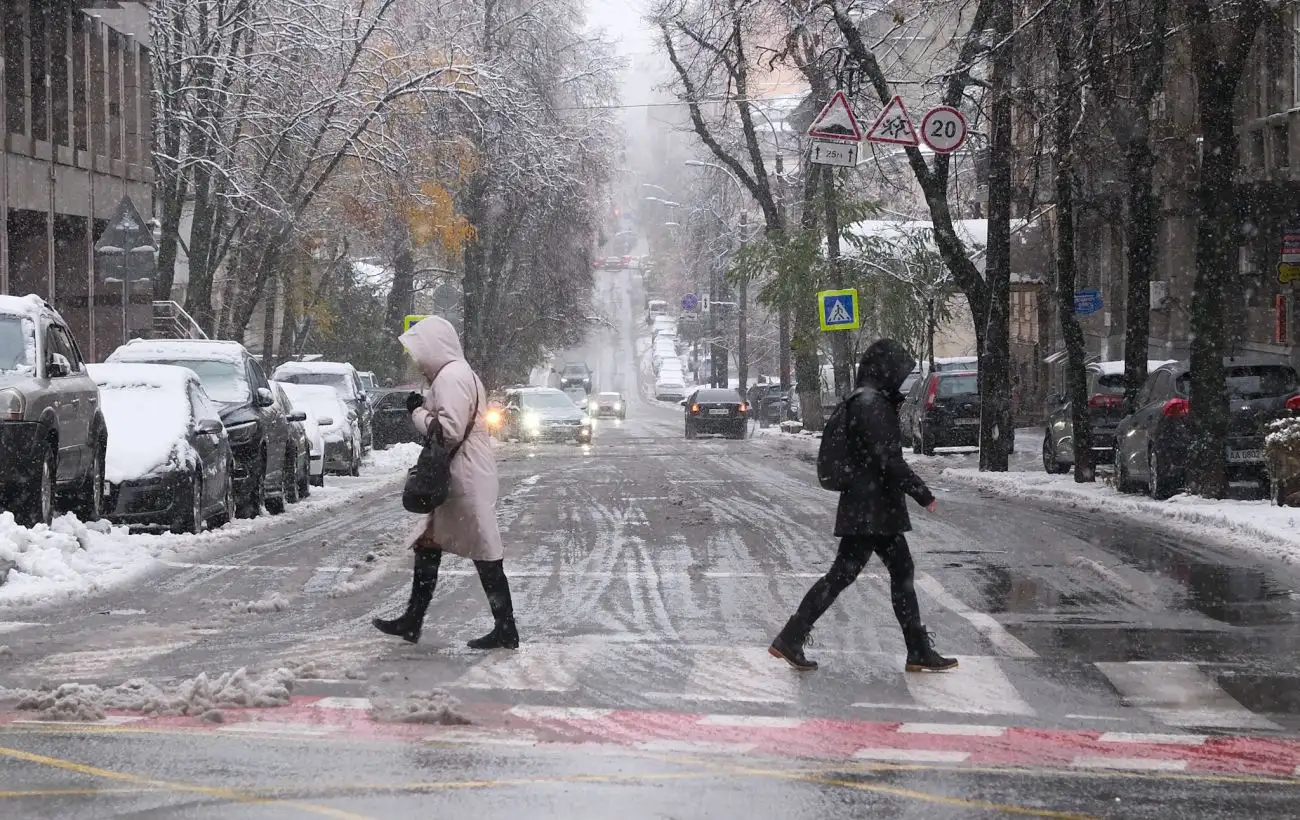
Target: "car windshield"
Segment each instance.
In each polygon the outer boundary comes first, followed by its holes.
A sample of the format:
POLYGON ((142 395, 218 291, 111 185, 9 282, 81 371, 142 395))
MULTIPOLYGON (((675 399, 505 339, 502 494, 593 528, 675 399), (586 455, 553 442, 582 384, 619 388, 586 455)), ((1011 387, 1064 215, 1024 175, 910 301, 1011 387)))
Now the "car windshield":
POLYGON ((610 401, 616 401, 620 399, 620 394, 616 393, 602 393, 598 395, 601 400, 610 401))
MULTIPOLYGON (((1226 383, 1229 397, 1233 399, 1248 400, 1289 396, 1300 391, 1300 379, 1294 369, 1285 365, 1254 365, 1248 366, 1229 367, 1225 369, 1226 383)), ((1191 374, 1184 374, 1178 378, 1177 389, 1180 395, 1189 396, 1191 388, 1191 374)))
POLYGON ((242 367, 234 362, 223 360, 158 360, 154 363, 172 365, 189 368, 198 375, 206 392, 216 402, 231 404, 248 402, 251 398, 245 373, 242 367))
POLYGON ((700 390, 696 395, 696 401, 704 403, 739 403, 741 399, 738 393, 732 390, 714 389, 700 390))
POLYGON ((332 387, 343 398, 352 398, 351 382, 347 375, 335 373, 290 373, 278 375, 278 380, 294 384, 304 385, 327 386, 332 387))
POLYGON ((973 374, 940 377, 937 393, 938 397, 949 397, 971 395, 978 395, 978 377, 973 374))
POLYGON ((1093 392, 1097 394, 1118 395, 1123 395, 1125 388, 1125 378, 1123 374, 1105 374, 1098 377, 1095 383, 1093 392))
POLYGON ((31 331, 31 323, 22 316, 8 315, 0 315, 0 372, 27 370, 34 366, 34 337, 31 331))
POLYGON ((573 401, 568 395, 558 392, 548 392, 544 393, 523 394, 522 400, 525 407, 539 409, 572 409, 574 405, 573 401))

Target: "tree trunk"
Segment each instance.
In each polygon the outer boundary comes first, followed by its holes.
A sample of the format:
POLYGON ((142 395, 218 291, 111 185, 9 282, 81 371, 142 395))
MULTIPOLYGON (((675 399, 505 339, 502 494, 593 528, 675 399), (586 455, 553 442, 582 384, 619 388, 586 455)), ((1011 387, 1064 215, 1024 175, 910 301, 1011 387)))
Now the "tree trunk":
MULTIPOLYGON (((840 264, 840 230, 838 206, 838 196, 834 168, 830 166, 821 166, 822 177, 825 230, 827 246, 827 257, 832 285, 838 290, 844 287, 843 273, 840 264)), ((852 389, 852 349, 849 331, 837 331, 832 333, 831 340, 836 395, 846 397, 852 389)))
POLYGON ((1155 263, 1155 243, 1158 217, 1153 175, 1155 159, 1148 136, 1131 141, 1126 154, 1126 173, 1129 183, 1127 194, 1128 215, 1126 259, 1128 267, 1125 312, 1125 413, 1135 413, 1137 396, 1146 380, 1150 330, 1150 284, 1155 263))
POLYGON ((1073 130, 1078 114, 1075 102, 1077 98, 1076 75, 1071 44, 1075 35, 1068 9, 1059 14, 1054 35, 1057 66, 1053 136, 1057 225, 1056 238, 1056 292, 1059 317, 1067 355, 1066 370, 1067 391, 1070 404, 1073 435, 1074 477, 1077 483, 1095 482, 1092 445, 1092 433, 1088 409, 1086 357, 1086 340, 1075 310, 1076 274, 1074 192, 1075 188, 1073 130))
POLYGON ((404 225, 399 227, 392 248, 392 283, 385 309, 385 326, 390 328, 394 339, 390 364, 396 374, 403 368, 403 351, 396 339, 403 325, 404 317, 414 311, 414 296, 415 262, 408 229, 404 225))
MULTIPOLYGON (((819 354, 819 323, 815 295, 817 284, 810 268, 806 267, 794 272, 795 281, 789 291, 794 297, 794 337, 791 344, 795 360, 796 381, 805 430, 820 431, 824 426, 824 416, 821 405, 821 376, 819 354)), ((810 167, 805 173, 803 199, 800 221, 801 232, 811 234, 817 232, 817 195, 820 176, 816 167, 810 167)))
POLYGON ((263 301, 264 305, 262 363, 265 370, 270 373, 279 362, 276 353, 276 327, 277 305, 279 294, 280 276, 278 272, 273 272, 267 277, 263 301))
POLYGON ((782 393, 788 393, 792 380, 791 341, 791 318, 792 312, 787 300, 783 299, 778 308, 778 367, 782 393))

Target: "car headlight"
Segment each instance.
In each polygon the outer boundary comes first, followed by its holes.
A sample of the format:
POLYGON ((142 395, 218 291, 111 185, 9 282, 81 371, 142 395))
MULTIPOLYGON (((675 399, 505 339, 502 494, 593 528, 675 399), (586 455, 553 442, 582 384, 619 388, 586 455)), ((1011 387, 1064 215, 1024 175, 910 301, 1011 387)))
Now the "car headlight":
POLYGON ((618 401, 613 404, 613 408, 616 412, 622 410, 622 402, 618 401))
POLYGON ((487 411, 485 419, 489 427, 495 427, 499 426, 502 420, 501 413, 500 411, 494 408, 487 411))
POLYGON ((231 443, 238 444, 247 443, 255 438, 258 430, 258 423, 255 421, 247 421, 226 426, 227 436, 231 443))
POLYGON ((541 420, 539 415, 534 412, 529 412, 524 415, 523 420, 524 425, 528 430, 533 431, 540 429, 541 420))
POLYGON ((13 421, 22 420, 25 414, 25 397, 19 391, 12 389, 0 390, 0 418, 13 421))

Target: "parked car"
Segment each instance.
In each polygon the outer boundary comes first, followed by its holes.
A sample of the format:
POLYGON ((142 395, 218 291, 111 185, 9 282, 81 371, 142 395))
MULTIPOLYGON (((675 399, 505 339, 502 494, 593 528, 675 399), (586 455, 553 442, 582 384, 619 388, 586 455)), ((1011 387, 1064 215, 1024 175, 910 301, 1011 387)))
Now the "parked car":
POLYGON ((370 395, 381 389, 374 373, 370 371, 359 371, 358 376, 363 390, 370 395))
POLYGON ((373 419, 372 426, 375 449, 382 450, 393 444, 422 441, 421 437, 413 424, 405 406, 406 397, 411 391, 403 389, 381 391, 375 394, 373 401, 373 419))
POLYGON ((790 418, 790 401, 789 394, 781 390, 781 385, 777 382, 753 385, 748 389, 747 396, 751 409, 751 415, 757 419, 760 427, 768 427, 774 424, 778 424, 790 418))
POLYGON ((111 363, 140 363, 169 364, 188 368, 197 374, 207 394, 216 404, 234 455, 234 484, 237 516, 246 518, 257 517, 263 507, 273 515, 284 511, 286 500, 285 488, 293 478, 286 473, 284 455, 287 446, 288 423, 282 410, 277 407, 270 383, 259 363, 240 343, 232 341, 173 339, 135 339, 117 348, 106 360, 111 363))
POLYGON ((56 507, 73 511, 84 520, 99 520, 105 511, 103 492, 108 431, 101 411, 98 387, 89 375, 78 347, 61 315, 35 295, 23 297, 0 296, 0 510, 10 510, 20 524, 51 523, 56 507))
POLYGON ((295 413, 301 413, 303 418, 300 423, 309 443, 308 472, 308 485, 306 489, 299 487, 299 497, 308 497, 311 486, 324 486, 324 455, 325 449, 324 438, 317 419, 311 408, 301 401, 295 403, 290 395, 290 389, 287 389, 285 383, 276 382, 295 413))
POLYGON ((737 390, 720 388, 698 388, 680 404, 685 409, 684 416, 685 439, 694 439, 703 434, 717 434, 739 439, 745 438, 748 426, 749 405, 737 390))
POLYGON ((593 386, 593 378, 591 370, 585 362, 567 362, 560 371, 560 390, 572 387, 579 387, 589 393, 593 386))
MULTIPOLYGON (((935 372, 952 371, 978 372, 978 357, 972 356, 961 356, 959 357, 937 357, 934 361, 934 368, 935 372)), ((919 360, 900 388, 900 392, 907 395, 917 381, 930 372, 931 368, 929 359, 919 360)))
POLYGON ((358 476, 362 460, 361 429, 355 413, 339 396, 332 386, 288 383, 284 386, 290 397, 297 405, 307 407, 315 417, 324 442, 324 471, 328 474, 358 476))
POLYGON ((978 374, 972 371, 937 371, 926 376, 915 385, 903 406, 907 412, 904 436, 909 439, 914 453, 932 455, 937 447, 979 446, 981 411, 978 374))
POLYGON ((316 432, 315 425, 309 431, 307 422, 308 416, 304 409, 295 408, 282 383, 272 380, 272 390, 275 395, 277 405, 285 415, 289 431, 285 456, 287 469, 291 472, 293 479, 286 487, 286 502, 295 503, 310 494, 312 470, 312 434, 316 432))
POLYGON ((209 526, 222 526, 236 514, 232 451, 216 405, 208 396, 196 374, 188 368, 153 364, 88 364, 87 371, 98 387, 109 436, 105 462, 106 517, 115 523, 137 526, 162 526, 179 533, 199 533, 209 526))
POLYGON ((508 391, 505 398, 505 408, 504 437, 526 441, 551 440, 573 440, 584 444, 592 442, 593 428, 590 417, 562 392, 553 388, 535 387, 508 391))
POLYGON ((361 434, 360 440, 363 456, 372 449, 373 432, 372 427, 373 413, 369 398, 363 386, 359 372, 351 364, 339 362, 314 361, 310 362, 288 362, 277 367, 272 376, 275 380, 294 384, 332 387, 338 394, 340 398, 355 415, 361 434))
POLYGON ((647 310, 646 323, 651 326, 657 316, 666 316, 668 309, 668 304, 666 300, 658 299, 650 299, 647 303, 647 310))
MULTIPOLYGON (((1153 369, 1138 396, 1134 413, 1123 418, 1116 428, 1115 481, 1121 491, 1130 491, 1142 484, 1153 498, 1164 500, 1184 489, 1191 435, 1190 372, 1187 362, 1176 362, 1153 369)), ((1269 481, 1264 458, 1264 440, 1270 422, 1300 412, 1300 375, 1287 363, 1258 359, 1224 359, 1230 415, 1228 441, 1223 455, 1230 488, 1252 490, 1261 495, 1268 493, 1269 481)))
MULTIPOLYGON (((1123 398, 1125 387, 1123 360, 1091 363, 1087 365, 1088 400, 1087 411, 1091 424, 1094 464, 1110 464, 1114 461, 1115 430, 1123 415, 1123 398)), ((1043 449, 1043 461, 1045 472, 1063 474, 1070 471, 1074 463, 1074 436, 1072 404, 1066 394, 1056 394, 1048 398, 1043 449)), ((1147 362, 1148 373, 1170 362, 1156 360, 1147 362)))
POLYGON ((685 379, 678 363, 678 369, 670 369, 666 366, 662 368, 656 379, 655 388, 655 399, 662 401, 682 401, 687 396, 685 379))
POLYGON ((598 418, 611 417, 626 419, 626 404, 621 393, 617 392, 600 392, 590 399, 588 405, 589 415, 598 418))

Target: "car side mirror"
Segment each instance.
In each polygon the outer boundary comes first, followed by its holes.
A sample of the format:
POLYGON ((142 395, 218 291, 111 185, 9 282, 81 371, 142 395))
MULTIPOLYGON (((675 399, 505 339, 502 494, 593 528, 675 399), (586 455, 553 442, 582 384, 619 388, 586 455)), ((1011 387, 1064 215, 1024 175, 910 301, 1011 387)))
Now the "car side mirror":
POLYGON ((255 398, 255 405, 262 408, 274 406, 274 396, 269 388, 260 387, 256 389, 255 398))
POLYGON ((71 365, 69 361, 63 354, 52 353, 46 367, 46 374, 47 378, 61 378, 70 375, 71 371, 71 365))
POLYGON ((292 411, 287 418, 289 422, 305 422, 307 418, 305 411, 292 411))
POLYGON ((680 401, 679 402, 679 406, 684 407, 688 406, 687 405, 687 401, 686 400, 682 400, 680 401))
POLYGON ((317 425, 321 427, 327 427, 333 425, 334 421, 332 417, 317 417, 317 425))
POLYGON ((220 435, 224 428, 221 421, 214 419, 203 419, 196 422, 195 427, 195 431, 200 434, 209 435, 220 435))

